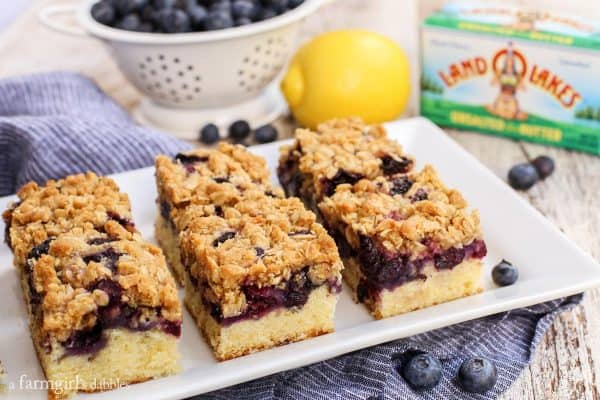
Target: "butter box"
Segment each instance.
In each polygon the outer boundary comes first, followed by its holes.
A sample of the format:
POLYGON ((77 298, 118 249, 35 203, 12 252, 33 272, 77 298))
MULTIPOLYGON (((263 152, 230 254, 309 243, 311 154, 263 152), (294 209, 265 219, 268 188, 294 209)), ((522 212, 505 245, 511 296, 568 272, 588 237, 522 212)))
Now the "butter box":
POLYGON ((600 155, 600 21, 589 21, 584 18, 543 11, 534 11, 501 4, 457 2, 448 4, 425 20, 422 27, 421 114, 441 125, 574 149, 600 155))

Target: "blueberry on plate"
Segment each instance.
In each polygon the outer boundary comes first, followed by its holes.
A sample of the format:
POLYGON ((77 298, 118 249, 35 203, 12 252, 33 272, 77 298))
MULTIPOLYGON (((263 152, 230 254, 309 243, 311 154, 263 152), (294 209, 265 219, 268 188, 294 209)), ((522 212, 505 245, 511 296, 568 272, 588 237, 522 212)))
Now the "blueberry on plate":
POLYGON ((276 140, 278 135, 277 129, 271 124, 266 125, 262 126, 255 130, 254 135, 255 141, 259 143, 268 143, 276 140))
POLYGON ((536 170, 540 178, 544 179, 552 174, 555 168, 555 165, 553 159, 547 156, 539 156, 534 159, 531 163, 536 170))
POLYGON ((158 21, 160 26, 164 32, 169 33, 181 33, 190 31, 190 20, 187 14, 183 11, 179 9, 173 8, 165 8, 160 10, 158 14, 158 21))
POLYGON ((218 9, 214 9, 208 12, 204 25, 205 29, 210 31, 215 30, 219 30, 229 28, 234 26, 234 22, 229 11, 218 9))
POLYGON ((406 363, 402 370, 402 374, 404 378, 411 387, 416 390, 421 390, 430 389, 436 386, 440 381, 442 374, 441 364, 437 358, 427 353, 423 353, 415 356, 406 363))
POLYGON ((530 188, 538 181, 539 177, 537 171, 531 164, 525 163, 515 165, 511 168, 508 174, 508 181, 511 187, 518 190, 526 190, 530 188))
POLYGON ((492 278, 495 284, 499 286, 508 286, 513 284, 517 281, 519 276, 518 269, 513 265, 505 260, 503 260, 493 268, 492 273, 492 278))
POLYGON ((112 25, 115 21, 116 13, 114 7, 106 1, 103 1, 96 3, 92 6, 91 10, 91 14, 94 19, 98 22, 105 25, 112 25))
POLYGON ((472 357, 474 358, 467 359, 461 366, 458 373, 458 381, 465 391, 473 393, 484 393, 491 389, 495 384, 497 380, 497 370, 494 364, 488 359, 480 357, 472 357))
POLYGON ((219 130, 217 126, 213 123, 209 123, 202 128, 200 132, 200 142, 207 144, 212 144, 218 141, 220 137, 219 130))
POLYGON ((116 27, 123 30, 134 31, 138 31, 140 28, 142 22, 138 15, 133 13, 125 16, 116 24, 116 27))
POLYGON ((239 120, 232 123, 229 128, 229 137, 237 142, 241 142, 249 136, 251 130, 249 125, 247 121, 243 120, 239 120))

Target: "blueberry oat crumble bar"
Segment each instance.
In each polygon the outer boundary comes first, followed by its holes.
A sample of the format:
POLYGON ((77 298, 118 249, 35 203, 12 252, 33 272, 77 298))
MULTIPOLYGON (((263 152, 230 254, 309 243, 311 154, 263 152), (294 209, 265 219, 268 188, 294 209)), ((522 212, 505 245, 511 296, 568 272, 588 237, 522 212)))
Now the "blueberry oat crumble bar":
POLYGON ((482 292, 481 279, 482 267, 481 260, 486 254, 486 247, 481 237, 478 212, 467 210, 467 205, 460 193, 444 186, 431 166, 426 166, 421 172, 361 181, 352 186, 348 184, 339 186, 335 194, 319 204, 323 216, 337 241, 345 263, 344 278, 352 289, 357 301, 364 303, 376 318, 383 318, 482 292))
POLYGON ((68 176, 60 181, 50 180, 42 188, 34 182, 27 183, 17 193, 19 200, 2 213, 6 225, 5 240, 9 247, 13 250, 15 266, 19 269, 24 266, 30 250, 51 238, 74 229, 81 233, 92 231, 98 232, 105 237, 104 226, 108 221, 116 221, 123 229, 132 232, 136 231, 131 216, 129 199, 125 193, 120 192, 115 182, 108 178, 91 173, 68 176))
POLYGON ((161 250, 143 241, 131 222, 129 204, 112 180, 89 174, 69 177, 61 181, 52 181, 42 188, 30 183, 19 193, 20 201, 4 214, 11 223, 8 240, 14 250, 24 253, 24 262, 16 262, 20 274, 23 293, 29 314, 29 323, 33 343, 50 386, 49 398, 62 399, 76 392, 95 392, 173 374, 179 370, 178 339, 180 335, 182 316, 175 283, 169 272, 161 250), (96 193, 99 197, 87 196, 86 190, 96 193))
POLYGON ((273 187, 264 160, 251 154, 244 147, 222 144, 216 151, 199 150, 170 158, 162 156, 157 158, 157 181, 160 211, 156 226, 156 236, 174 270, 185 288, 185 302, 218 359, 223 360, 332 331, 334 311, 340 289, 342 263, 333 240, 316 220, 314 213, 307 211, 298 199, 284 199, 282 191, 273 187))
POLYGON ((192 205, 206 206, 213 209, 211 214, 220 214, 223 206, 237 204, 248 192, 259 191, 268 196, 275 197, 283 197, 283 192, 279 189, 272 187, 269 177, 269 172, 263 159, 251 154, 241 146, 221 143, 217 151, 200 149, 191 152, 177 154, 174 159, 166 156, 158 156, 156 160, 156 179, 158 191, 158 206, 159 210, 156 223, 156 237, 165 254, 177 281, 183 285, 184 277, 177 238, 183 228, 179 222, 181 214, 192 205))
POLYGON ((356 119, 330 121, 319 126, 317 132, 298 129, 295 144, 283 148, 278 171, 279 178, 288 195, 297 195, 310 207, 317 210, 330 234, 334 237, 344 263, 343 277, 351 288, 356 301, 364 303, 376 318, 383 318, 481 292, 482 259, 487 253, 481 232, 478 213, 468 210, 466 202, 459 192, 445 187, 431 166, 426 166, 420 173, 411 171, 415 160, 402 153, 401 147, 388 137, 381 126, 368 126, 356 119))
POLYGON ((281 184, 287 195, 300 197, 305 203, 316 209, 316 204, 324 197, 332 195, 338 185, 346 183, 352 184, 364 178, 368 179, 410 171, 414 163, 413 159, 403 153, 402 148, 397 142, 388 138, 384 129, 380 126, 367 126, 357 119, 339 119, 320 124, 316 132, 305 129, 297 129, 295 143, 282 148, 280 161, 277 173, 281 184))
POLYGON ((193 218, 180 236, 182 258, 186 273, 186 304, 211 346, 218 360, 225 360, 285 343, 296 341, 333 331, 333 317, 341 282, 342 264, 333 240, 316 220, 314 213, 307 211, 298 199, 282 199, 267 197, 263 195, 223 209, 223 216, 208 216, 193 218))

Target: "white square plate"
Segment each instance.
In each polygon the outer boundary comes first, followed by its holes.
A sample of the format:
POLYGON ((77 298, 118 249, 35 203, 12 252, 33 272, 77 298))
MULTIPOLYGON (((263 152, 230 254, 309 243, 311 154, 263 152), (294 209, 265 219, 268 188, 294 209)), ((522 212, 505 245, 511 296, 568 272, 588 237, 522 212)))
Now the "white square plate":
MULTIPOLYGON (((192 320, 186 311, 181 345, 183 371, 180 375, 131 386, 111 392, 78 396, 91 399, 178 399, 207 392, 281 371, 320 361, 362 348, 499 312, 577 293, 600 284, 600 268, 591 257, 581 251, 529 204, 427 119, 417 118, 387 125, 390 136, 399 141, 408 153, 417 157, 419 169, 426 163, 434 164, 446 184, 462 191, 471 206, 479 209, 489 253, 485 263, 485 293, 379 321, 373 320, 363 307, 353 303, 346 289, 342 292, 335 316, 336 332, 319 337, 220 363, 215 360, 192 320), (515 285, 503 288, 495 287, 490 278, 491 267, 504 257, 520 267, 520 279, 515 285)), ((20 381, 26 384, 43 377, 28 333, 25 309, 9 249, 4 244, 0 248, 0 291, 3 297, 0 312, 0 357, 8 371, 7 383, 13 387, 8 396, 12 399, 45 399, 46 392, 38 390, 19 390, 20 381)), ((154 200, 156 196, 153 167, 114 175, 121 189, 129 194, 136 224, 147 239, 153 241, 153 223, 156 211, 154 200)), ((266 158, 276 183, 275 170, 280 142, 253 147, 252 151, 266 158)), ((13 198, 0 198, 0 210, 4 209, 13 198)), ((0 221, 0 232, 5 230, 0 221)))

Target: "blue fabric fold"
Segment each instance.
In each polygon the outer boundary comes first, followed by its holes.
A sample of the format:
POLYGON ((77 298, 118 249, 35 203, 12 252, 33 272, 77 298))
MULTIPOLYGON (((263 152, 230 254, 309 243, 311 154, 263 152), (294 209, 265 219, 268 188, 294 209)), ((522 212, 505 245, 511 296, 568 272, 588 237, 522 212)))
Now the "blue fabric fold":
MULTIPOLYGON (((557 314, 581 302, 582 294, 463 323, 362 350, 302 368, 284 372, 200 396, 194 399, 278 400, 289 399, 323 400, 470 399, 494 399, 514 383, 531 358, 535 349, 557 314), (422 392, 415 392, 406 384, 397 371, 408 357, 418 352, 431 352, 442 361, 443 379, 436 388, 422 392), (492 390, 484 394, 470 394, 461 390, 454 378, 460 365, 469 356, 483 356, 495 361, 498 371, 498 382, 492 390)), ((166 135, 135 124, 126 112, 107 96, 90 80, 77 74, 58 72, 0 80, 0 196, 14 193, 21 185, 30 180, 42 183, 48 179, 90 170, 100 174, 109 174, 152 165, 156 154, 175 154, 191 145, 166 135)))

